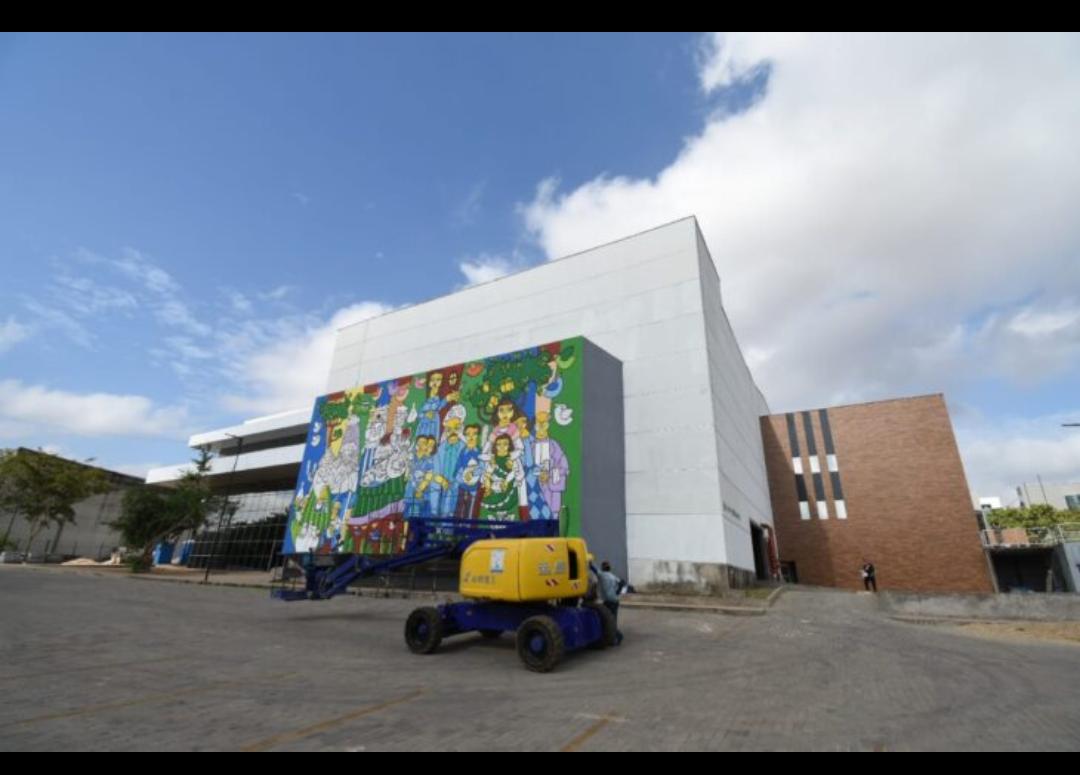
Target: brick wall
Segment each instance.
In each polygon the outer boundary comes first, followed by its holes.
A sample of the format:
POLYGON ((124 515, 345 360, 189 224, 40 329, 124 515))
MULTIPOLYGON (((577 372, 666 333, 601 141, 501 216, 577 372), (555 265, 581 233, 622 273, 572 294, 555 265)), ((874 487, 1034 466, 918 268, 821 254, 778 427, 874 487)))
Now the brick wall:
POLYGON ((807 414, 794 412, 794 426, 810 513, 809 520, 801 517, 788 416, 781 414, 761 418, 770 493, 782 562, 794 561, 800 583, 862 589, 860 570, 864 557, 875 565, 879 589, 954 592, 991 592, 992 587, 979 539, 974 510, 945 402, 941 395, 924 396, 825 409, 835 455, 835 476, 830 472, 821 409, 807 412, 814 442, 806 434, 807 414), (815 447, 827 518, 819 518, 810 448, 815 447), (834 479, 838 477, 847 519, 839 519, 834 479))

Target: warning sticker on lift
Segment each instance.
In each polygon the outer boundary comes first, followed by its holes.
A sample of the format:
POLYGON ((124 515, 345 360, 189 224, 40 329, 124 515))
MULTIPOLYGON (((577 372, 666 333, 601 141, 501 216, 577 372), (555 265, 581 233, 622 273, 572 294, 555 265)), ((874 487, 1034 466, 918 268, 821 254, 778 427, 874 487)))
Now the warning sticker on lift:
POLYGON ((500 573, 504 572, 505 562, 505 549, 496 549, 491 552, 490 561, 490 572, 495 573, 500 573))

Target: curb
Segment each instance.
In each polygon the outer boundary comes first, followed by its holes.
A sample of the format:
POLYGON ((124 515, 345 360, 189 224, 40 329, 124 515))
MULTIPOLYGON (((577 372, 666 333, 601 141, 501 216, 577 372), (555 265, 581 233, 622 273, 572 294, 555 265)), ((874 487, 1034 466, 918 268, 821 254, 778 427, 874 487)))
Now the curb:
POLYGON ((907 614, 885 614, 888 618, 898 622, 909 624, 941 625, 956 624, 1059 624, 1076 622, 1076 619, 1042 619, 1001 617, 987 618, 952 617, 937 617, 925 615, 907 614))
POLYGON ((766 608, 723 606, 715 606, 675 603, 659 603, 623 601, 619 604, 621 608, 627 608, 651 610, 661 610, 687 612, 710 613, 734 616, 762 616, 766 614, 766 608))
POLYGON ((771 608, 775 602, 785 590, 787 586, 779 586, 770 594, 766 600, 766 608, 771 608))

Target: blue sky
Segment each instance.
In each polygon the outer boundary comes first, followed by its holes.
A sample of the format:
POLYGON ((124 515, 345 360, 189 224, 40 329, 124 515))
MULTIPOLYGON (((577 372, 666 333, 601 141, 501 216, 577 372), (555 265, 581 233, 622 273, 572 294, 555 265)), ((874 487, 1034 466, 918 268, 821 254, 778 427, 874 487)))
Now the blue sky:
MULTIPOLYGON (((148 368, 148 351, 168 337, 199 335, 199 328, 146 319, 149 300, 114 294, 86 316, 72 312, 67 295, 87 296, 86 288, 56 287, 56 276, 91 279, 100 287, 138 296, 146 287, 110 265, 133 249, 170 276, 195 320, 208 327, 233 312, 231 294, 245 294, 257 318, 306 312, 328 317, 341 306, 371 298, 393 306, 444 293, 465 281, 457 263, 473 255, 518 253, 522 261, 543 260, 540 250, 522 235, 514 204, 530 198, 538 181, 553 173, 572 183, 614 168, 644 174, 673 157, 683 135, 697 127, 707 104, 695 85, 692 36, 531 37, 527 36, 113 36, 6 36, 0 39, 1 148, 0 245, 7 277, 0 295, 1 310, 40 334, 3 354, 2 373, 28 383, 81 393, 139 394, 166 406, 190 399, 192 419, 214 424, 242 417, 202 402, 170 368, 148 368), (76 319, 79 330, 48 319, 40 306, 76 319)), ((172 441, 55 437, 54 429, 17 438, 18 443, 58 445, 76 455, 101 455, 116 465, 183 454, 172 441)))
POLYGON ((129 470, 181 460, 187 433, 298 405, 311 382, 336 325, 693 213, 698 215, 724 282, 725 303, 756 375, 775 411, 943 389, 950 401, 973 487, 1000 490, 1018 477, 1080 478, 1080 446, 1056 422, 1080 408, 1080 280, 1074 212, 1080 181, 1075 144, 1080 63, 1075 39, 839 39, 674 34, 578 36, 0 36, 0 415, 0 445, 43 446, 129 470))

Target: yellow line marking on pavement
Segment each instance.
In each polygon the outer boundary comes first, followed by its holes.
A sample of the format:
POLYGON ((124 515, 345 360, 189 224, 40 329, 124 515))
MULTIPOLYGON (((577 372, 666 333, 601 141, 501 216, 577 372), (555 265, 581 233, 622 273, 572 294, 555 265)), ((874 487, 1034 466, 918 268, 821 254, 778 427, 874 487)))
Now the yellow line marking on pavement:
POLYGON ((614 715, 614 713, 609 713, 608 715, 595 717, 597 720, 580 734, 575 737, 560 749, 560 752, 577 752, 588 741, 602 730, 613 721, 623 721, 625 720, 614 715))
POLYGON ((130 707, 157 702, 169 702, 175 698, 210 692, 223 688, 248 685, 258 680, 278 680, 298 674, 296 673, 282 673, 263 676, 243 681, 228 681, 202 687, 172 691, 166 694, 159 693, 130 700, 86 706, 69 710, 18 720, 0 723, 0 728, 24 725, 87 715, 97 712, 130 707))
POLYGON ((129 667, 133 668, 145 665, 171 662, 190 661, 189 657, 169 657, 159 659, 110 663, 83 667, 68 668, 32 673, 0 675, 0 682, 6 681, 45 677, 57 674, 63 674, 121 667, 129 667))
POLYGON ((378 704, 367 706, 351 713, 330 719, 290 732, 286 732, 245 745, 240 750, 244 752, 261 752, 288 743, 304 739, 316 735, 345 723, 415 699, 423 694, 424 690, 420 689, 406 695, 378 704))

